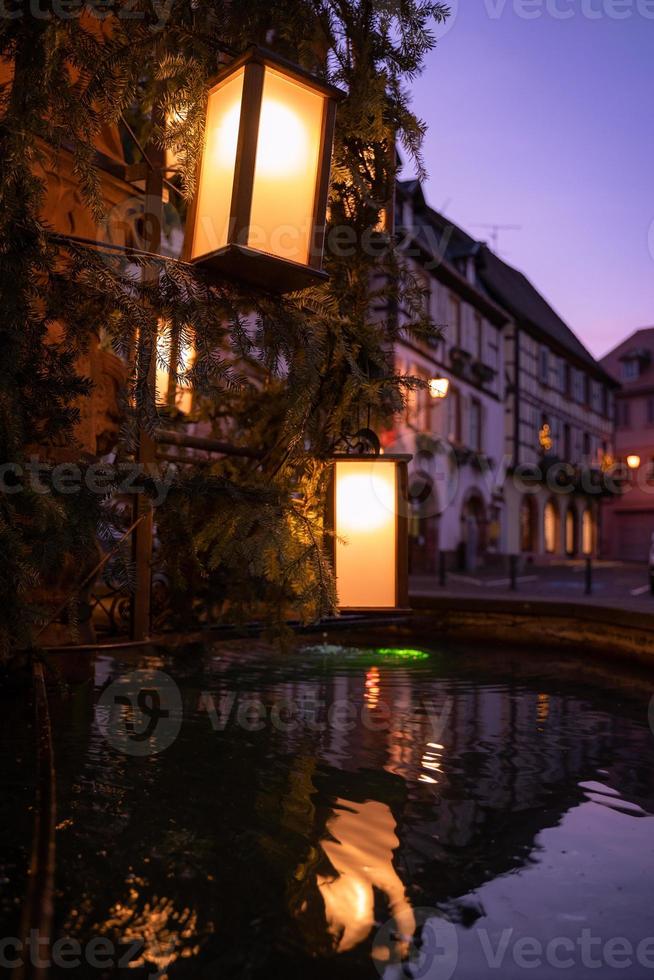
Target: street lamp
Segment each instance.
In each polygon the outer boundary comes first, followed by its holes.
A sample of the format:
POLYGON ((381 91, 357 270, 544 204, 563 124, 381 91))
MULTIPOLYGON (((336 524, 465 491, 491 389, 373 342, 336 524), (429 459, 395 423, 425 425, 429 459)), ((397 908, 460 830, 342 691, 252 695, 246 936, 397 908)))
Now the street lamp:
POLYGON ((186 251, 190 260, 233 278, 278 292, 304 288, 327 278, 321 267, 336 104, 344 93, 263 48, 252 47, 215 78, 209 92, 205 125, 205 143, 200 165, 196 197, 189 216, 186 251))
POLYGON ((389 611, 408 607, 407 463, 412 459, 411 455, 346 455, 334 457, 327 525, 334 531, 333 559, 340 610, 389 611))
POLYGON ((429 388, 430 396, 434 399, 442 399, 446 398, 449 392, 450 383, 449 379, 440 377, 430 379, 429 384, 429 388))

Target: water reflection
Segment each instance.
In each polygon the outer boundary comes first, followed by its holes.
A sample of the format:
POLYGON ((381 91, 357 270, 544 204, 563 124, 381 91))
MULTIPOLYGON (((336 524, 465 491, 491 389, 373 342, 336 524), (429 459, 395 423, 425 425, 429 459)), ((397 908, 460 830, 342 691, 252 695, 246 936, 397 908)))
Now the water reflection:
POLYGON ((126 941, 140 932, 145 944, 141 965, 164 971, 174 980, 197 968, 197 975, 303 978, 372 976, 370 955, 378 923, 394 917, 396 934, 407 944, 415 930, 414 907, 454 908, 463 898, 483 894, 484 923, 511 922, 523 915, 525 892, 532 896, 525 928, 537 935, 555 921, 557 886, 548 876, 551 865, 565 867, 567 916, 583 915, 588 924, 603 921, 606 894, 623 903, 625 927, 645 931, 644 912, 630 904, 634 875, 654 875, 654 854, 642 845, 654 804, 651 776, 654 752, 645 706, 615 699, 613 691, 562 682, 556 670, 531 682, 485 662, 466 672, 465 658, 393 662, 374 647, 366 661, 339 660, 331 647, 331 663, 305 655, 276 660, 264 649, 245 644, 220 645, 220 657, 195 652, 186 662, 158 656, 156 667, 173 675, 183 696, 184 722, 177 740, 166 752, 148 759, 126 758, 107 745, 94 722, 93 704, 106 680, 144 663, 108 658, 96 662, 95 686, 78 685, 54 709, 60 778, 59 929, 83 938, 100 932, 126 941), (579 833, 579 813, 587 851, 601 838, 602 871, 587 861, 574 835, 579 833), (244 725, 246 703, 263 706, 262 724, 244 725), (539 891, 546 895, 551 923, 538 918, 539 891), (350 705, 338 725, 329 714, 336 701, 350 705), (629 849, 635 823, 641 825, 637 860, 629 849), (549 860, 552 846, 567 859, 549 860), (206 705, 216 704, 214 725, 206 705))
POLYGON ((396 823, 389 807, 383 803, 372 801, 360 803, 338 798, 331 818, 327 822, 327 835, 320 843, 335 872, 327 877, 318 873, 317 884, 324 901, 326 918, 329 930, 337 941, 336 947, 339 952, 349 950, 367 938, 374 924, 374 888, 387 898, 390 913, 401 936, 412 937, 415 927, 415 919, 402 882, 393 865, 394 853, 400 845, 396 833, 396 823))

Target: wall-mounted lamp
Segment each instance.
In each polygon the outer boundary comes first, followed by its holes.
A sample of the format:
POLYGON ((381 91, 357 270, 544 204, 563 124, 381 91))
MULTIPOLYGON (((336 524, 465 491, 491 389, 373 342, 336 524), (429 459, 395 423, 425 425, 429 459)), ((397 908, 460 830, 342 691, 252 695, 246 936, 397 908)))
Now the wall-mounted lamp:
POLYGON ((641 457, 637 454, 631 454, 626 457, 626 462, 629 469, 634 470, 638 469, 641 464, 641 457))
POLYGON ((189 216, 186 250, 190 260, 249 283, 279 292, 303 288, 325 278, 321 268, 336 105, 344 93, 264 49, 252 47, 217 77, 209 90, 204 143, 195 201, 189 216))
POLYGON ((432 378, 429 382, 429 390, 430 396, 434 399, 444 399, 448 395, 450 384, 449 378, 432 378))

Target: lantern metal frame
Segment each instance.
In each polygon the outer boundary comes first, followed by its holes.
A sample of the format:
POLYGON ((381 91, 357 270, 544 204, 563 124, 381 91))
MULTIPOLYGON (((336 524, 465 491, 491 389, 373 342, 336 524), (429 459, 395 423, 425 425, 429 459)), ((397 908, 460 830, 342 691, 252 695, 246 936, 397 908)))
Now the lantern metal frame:
POLYGON ((343 453, 330 456, 331 470, 327 491, 325 519, 325 529, 328 533, 327 540, 327 550, 338 586, 338 573, 336 553, 338 530, 336 526, 336 463, 341 462, 365 462, 374 465, 384 465, 395 464, 395 605, 386 607, 374 606, 348 606, 339 604, 339 610, 347 612, 394 613, 409 611, 408 576, 409 543, 408 534, 408 512, 409 504, 408 481, 408 465, 413 459, 413 454, 396 454, 343 453))
POLYGON ((199 160, 195 194, 189 208, 185 234, 184 255, 187 260, 237 280, 281 293, 305 288, 327 280, 328 276, 322 269, 326 216, 337 102, 345 97, 345 93, 293 63, 262 47, 254 45, 249 48, 211 79, 208 88, 208 96, 243 68, 244 74, 236 154, 232 187, 227 189, 231 199, 226 244, 212 252, 192 258, 204 150, 199 160), (325 97, 312 213, 308 260, 306 264, 274 255, 243 244, 249 231, 254 189, 257 146, 266 67, 325 97))

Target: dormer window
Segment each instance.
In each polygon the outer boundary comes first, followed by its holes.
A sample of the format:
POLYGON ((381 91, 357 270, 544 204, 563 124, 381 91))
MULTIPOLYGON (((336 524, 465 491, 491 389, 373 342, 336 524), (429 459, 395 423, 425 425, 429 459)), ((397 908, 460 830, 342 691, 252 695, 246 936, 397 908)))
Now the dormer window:
POLYGON ((648 367, 651 361, 651 355, 650 351, 643 348, 629 350, 620 358, 621 364, 621 376, 623 380, 628 381, 638 380, 644 369, 648 367))
POLYGON ((638 359, 634 358, 623 361, 622 365, 621 374, 623 380, 636 380, 640 374, 640 363, 638 359))

